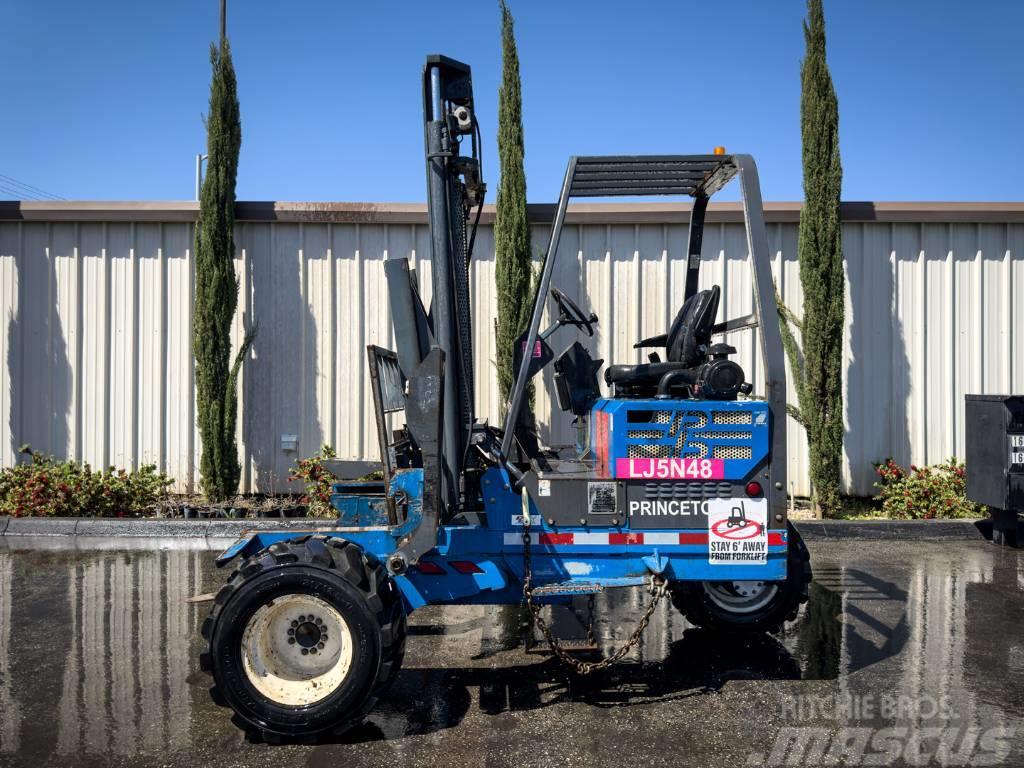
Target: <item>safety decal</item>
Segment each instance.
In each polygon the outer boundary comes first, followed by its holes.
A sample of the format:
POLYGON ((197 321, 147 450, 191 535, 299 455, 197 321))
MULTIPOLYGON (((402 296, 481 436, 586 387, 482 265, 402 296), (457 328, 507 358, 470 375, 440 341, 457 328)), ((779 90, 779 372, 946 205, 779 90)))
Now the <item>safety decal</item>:
POLYGON ((767 563, 768 543, 767 516, 767 499, 720 498, 711 500, 708 505, 708 556, 710 564, 735 565, 763 565, 767 563))

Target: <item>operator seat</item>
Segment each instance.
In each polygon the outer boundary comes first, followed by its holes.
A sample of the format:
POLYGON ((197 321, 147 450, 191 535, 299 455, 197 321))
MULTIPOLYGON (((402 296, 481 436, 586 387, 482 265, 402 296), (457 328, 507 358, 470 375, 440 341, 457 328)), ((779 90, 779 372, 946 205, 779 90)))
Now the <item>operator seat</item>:
POLYGON ((635 348, 665 345, 667 360, 635 365, 612 365, 605 370, 605 380, 610 385, 616 385, 616 394, 649 395, 666 373, 693 368, 707 361, 712 332, 720 300, 720 287, 714 286, 695 294, 685 301, 675 317, 667 334, 643 340, 634 345, 635 348))

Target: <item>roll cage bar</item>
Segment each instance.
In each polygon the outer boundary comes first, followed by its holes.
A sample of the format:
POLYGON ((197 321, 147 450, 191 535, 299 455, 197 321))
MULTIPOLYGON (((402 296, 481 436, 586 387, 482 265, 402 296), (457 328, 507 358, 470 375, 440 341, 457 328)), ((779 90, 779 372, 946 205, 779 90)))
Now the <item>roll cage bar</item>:
MULTIPOLYGON (((728 320, 715 326, 714 333, 725 333, 743 328, 759 326, 760 349, 765 371, 765 397, 773 417, 772 455, 781 458, 772 469, 775 482, 785 489, 786 423, 786 394, 784 352, 777 317, 777 310, 757 167, 751 155, 712 155, 602 156, 571 157, 566 170, 524 347, 533 350, 554 271, 554 265, 569 200, 574 197, 686 195, 693 198, 688 230, 687 267, 684 301, 697 292, 705 212, 711 196, 719 191, 735 177, 739 176, 748 249, 753 265, 754 313, 750 316, 728 320)), ((529 374, 530 356, 523 354, 516 378, 505 422, 501 451, 503 457, 509 456, 515 427, 520 415, 529 374)), ((784 494, 774 494, 774 498, 785 499, 784 494)))

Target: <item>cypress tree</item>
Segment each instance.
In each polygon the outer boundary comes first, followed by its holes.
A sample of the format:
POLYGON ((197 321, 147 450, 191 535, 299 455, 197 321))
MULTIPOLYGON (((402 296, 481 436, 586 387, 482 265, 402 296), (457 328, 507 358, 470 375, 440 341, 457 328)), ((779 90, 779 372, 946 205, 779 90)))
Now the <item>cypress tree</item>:
POLYGON ((826 60, 825 26, 822 0, 808 0, 808 18, 804 23, 806 54, 801 66, 801 124, 804 203, 799 226, 798 255, 804 298, 803 320, 801 326, 803 353, 803 381, 797 388, 801 395, 801 414, 808 433, 810 476, 815 507, 824 516, 834 515, 840 508, 839 491, 844 427, 842 394, 843 332, 845 315, 844 294, 845 283, 841 239, 840 204, 842 173, 839 144, 837 99, 826 60))
POLYGON ((237 404, 235 386, 238 373, 254 334, 248 333, 232 366, 230 332, 238 297, 238 282, 234 269, 234 248, 233 233, 236 179, 241 139, 240 113, 230 47, 222 27, 219 46, 211 45, 212 76, 207 131, 207 171, 201 191, 199 215, 195 233, 195 295, 193 311, 193 346, 198 423, 202 445, 200 464, 200 487, 209 499, 218 501, 236 494, 240 476, 240 467, 235 440, 237 404))
MULTIPOLYGON (((503 70, 499 96, 498 144, 501 174, 496 207, 495 236, 495 262, 498 308, 495 322, 498 380, 502 402, 508 402, 516 373, 513 369, 514 344, 527 327, 531 315, 532 283, 531 242, 527 215, 520 73, 512 16, 504 0, 500 0, 502 19, 502 44, 503 70)), ((533 404, 533 383, 528 386, 526 403, 533 404)))

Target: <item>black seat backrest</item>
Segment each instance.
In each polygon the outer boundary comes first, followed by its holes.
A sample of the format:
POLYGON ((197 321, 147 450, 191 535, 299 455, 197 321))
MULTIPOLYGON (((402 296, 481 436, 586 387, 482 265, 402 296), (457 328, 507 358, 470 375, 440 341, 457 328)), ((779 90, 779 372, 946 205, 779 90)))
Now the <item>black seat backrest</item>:
POLYGON ((666 339, 666 351, 668 361, 682 363, 687 366, 693 366, 701 362, 703 355, 700 348, 708 346, 711 340, 711 330, 714 325, 720 298, 720 287, 714 286, 710 289, 700 291, 686 300, 675 317, 666 339))

